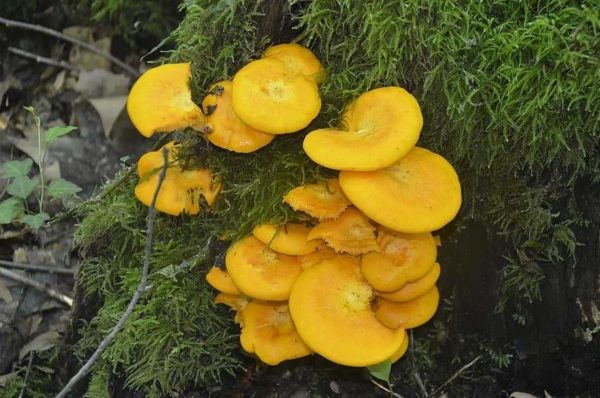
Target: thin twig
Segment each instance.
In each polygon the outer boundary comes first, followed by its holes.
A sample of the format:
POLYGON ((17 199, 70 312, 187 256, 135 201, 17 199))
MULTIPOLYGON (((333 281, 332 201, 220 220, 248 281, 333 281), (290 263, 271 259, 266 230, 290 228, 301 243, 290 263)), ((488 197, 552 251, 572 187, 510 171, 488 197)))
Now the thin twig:
POLYGON ((420 377, 420 376, 417 371, 416 371, 412 373, 413 378, 414 378, 424 395, 425 396, 427 397, 428 395, 427 391, 423 382, 420 377))
POLYGON ((73 299, 51 288, 50 288, 39 282, 21 275, 12 271, 0 267, 0 276, 19 282, 23 284, 34 288, 40 291, 44 292, 49 296, 71 307, 73 303, 73 299))
POLYGON ((404 398, 403 396, 382 385, 372 378, 370 378, 371 382, 379 388, 388 393, 393 397, 398 398, 404 398))
POLYGON ((54 267, 38 265, 18 263, 10 261, 4 260, 0 260, 0 266, 25 270, 31 271, 44 272, 52 274, 57 274, 74 275, 75 271, 71 269, 54 267))
POLYGON ((132 76, 134 77, 138 77, 139 73, 131 67, 112 55, 78 39, 74 38, 52 29, 41 26, 8 19, 0 17, 0 23, 1 23, 8 27, 15 27, 34 31, 46 34, 72 43, 78 46, 86 49, 110 60, 132 76))
POLYGON ((22 398, 25 392, 32 365, 33 357, 33 351, 30 351, 29 356, 28 366, 27 367, 26 372, 21 390, 18 398, 22 398))
POLYGON ((146 237, 143 265, 142 273, 139 284, 128 306, 116 325, 100 344, 90 358, 68 382, 55 398, 62 398, 66 396, 74 386, 78 382, 88 373, 93 365, 113 341, 122 329, 129 318, 142 295, 147 289, 147 281, 150 264, 150 257, 152 249, 153 228, 156 211, 155 206, 159 191, 165 178, 169 161, 168 156, 169 151, 166 147, 163 151, 164 163, 160 173, 158 183, 156 188, 148 211, 146 237))
POLYGON ((438 393, 446 386, 449 384, 458 377, 464 372, 471 367, 477 363, 482 357, 483 356, 477 356, 477 357, 467 364, 462 367, 458 370, 446 381, 432 392, 432 393, 428 396, 433 397, 438 393))
POLYGON ((80 72, 81 69, 65 61, 58 61, 51 58, 46 57, 23 50, 18 48, 12 47, 8 47, 8 52, 27 58, 35 60, 36 62, 50 65, 70 70, 76 72, 80 72))

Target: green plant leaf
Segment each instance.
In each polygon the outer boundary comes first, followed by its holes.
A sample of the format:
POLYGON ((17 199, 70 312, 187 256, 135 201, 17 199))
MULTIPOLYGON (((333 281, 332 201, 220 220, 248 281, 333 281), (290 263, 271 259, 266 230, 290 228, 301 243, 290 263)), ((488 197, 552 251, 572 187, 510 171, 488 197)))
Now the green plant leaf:
POLYGON ((50 218, 49 214, 45 213, 46 212, 42 212, 34 215, 27 215, 23 217, 22 222, 27 225, 31 228, 36 230, 42 227, 45 222, 46 221, 50 218))
POLYGON ((22 201, 16 198, 12 197, 1 202, 0 203, 0 224, 8 224, 12 222, 23 210, 23 205, 22 201))
POLYGON ((8 185, 6 191, 11 195, 22 199, 26 199, 38 186, 38 181, 25 176, 18 176, 8 185))
POLYGON ((48 193, 51 197, 56 198, 63 198, 72 196, 76 194, 81 191, 81 188, 75 184, 61 178, 54 180, 50 182, 48 189, 48 193))
POLYGON ((368 366, 367 368, 371 375, 376 378, 385 381, 389 383, 389 379, 391 370, 391 362, 388 358, 388 360, 382 362, 374 365, 368 366))
POLYGON ((22 176, 26 176, 30 171, 33 164, 32 159, 28 158, 23 160, 16 160, 8 161, 3 164, 4 176, 8 178, 12 178, 22 176))
POLYGON ((66 135, 73 131, 77 129, 76 127, 72 126, 56 126, 49 129, 45 132, 45 139, 46 143, 50 143, 56 140, 62 136, 66 135))

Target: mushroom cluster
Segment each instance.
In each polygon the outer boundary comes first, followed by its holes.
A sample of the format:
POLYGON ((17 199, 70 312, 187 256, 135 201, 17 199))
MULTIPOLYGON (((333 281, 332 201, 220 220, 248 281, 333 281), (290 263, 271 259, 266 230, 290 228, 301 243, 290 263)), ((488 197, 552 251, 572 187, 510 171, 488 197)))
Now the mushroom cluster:
MULTIPOLYGON (((349 366, 368 366, 401 358, 408 348, 407 330, 422 325, 434 316, 440 300, 436 285, 441 269, 436 257, 439 240, 431 234, 455 218, 461 204, 461 188, 456 172, 443 157, 416 145, 423 125, 421 110, 415 98, 401 87, 385 87, 372 90, 360 96, 346 108, 339 127, 314 130, 305 136, 303 150, 316 164, 340 172, 337 177, 293 188, 282 199, 296 211, 307 214, 312 221, 305 223, 265 224, 256 226, 251 234, 230 245, 225 256, 225 268, 215 266, 206 275, 206 281, 219 292, 214 303, 227 305, 236 312, 235 320, 241 327, 240 341, 243 349, 270 365, 316 353, 334 362, 349 366)), ((306 128, 319 113, 321 105, 318 87, 324 76, 322 65, 311 51, 297 44, 282 44, 268 48, 260 58, 242 67, 231 80, 214 83, 199 107, 193 102, 188 84, 191 73, 189 64, 162 65, 147 72, 134 84, 128 102, 128 111, 135 126, 146 136, 188 127, 198 131, 217 147, 240 153, 253 152, 269 144, 277 135, 296 132, 306 128)), ((173 154, 178 145, 170 142, 167 146, 172 160, 156 204, 157 210, 172 215, 200 213, 200 199, 209 206, 216 200, 221 186, 208 169, 181 169, 173 154)), ((159 150, 145 154, 138 164, 139 183, 134 193, 147 206, 158 182, 156 172, 164 164, 159 150)))

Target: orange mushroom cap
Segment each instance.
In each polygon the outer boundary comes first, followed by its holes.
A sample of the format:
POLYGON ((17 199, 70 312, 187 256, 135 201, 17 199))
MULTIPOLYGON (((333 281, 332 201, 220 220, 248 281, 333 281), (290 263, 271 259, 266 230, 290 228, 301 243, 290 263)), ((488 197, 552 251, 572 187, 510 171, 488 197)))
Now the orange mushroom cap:
POLYGON ((441 156, 423 148, 415 147, 411 152, 395 164, 387 168, 370 172, 362 172, 342 171, 339 178, 340 184, 345 194, 352 203, 374 221, 396 231, 408 233, 419 233, 437 230, 448 223, 456 216, 461 204, 461 189, 457 174, 449 162, 441 156))
POLYGON ((297 257, 278 253, 272 250, 253 236, 249 235, 229 247, 225 259, 227 271, 240 291, 253 298, 264 300, 280 301, 288 299, 294 282, 301 272, 297 257))
POLYGON ((235 323, 240 324, 242 323, 241 315, 243 311, 249 303, 250 299, 246 296, 223 293, 219 293, 214 299, 214 304, 222 304, 226 305, 236 312, 234 320, 235 323))
POLYGON ((324 71, 320 62, 311 50, 301 45, 293 43, 288 44, 281 44, 269 47, 263 54, 261 58, 274 58, 280 60, 286 64, 287 68, 293 72, 293 73, 302 75, 306 77, 310 77, 318 83, 324 78, 324 71))
MULTIPOLYGON (((203 169, 183 170, 176 165, 170 165, 167 169, 165 178, 159 192, 155 206, 157 210, 170 215, 178 215, 184 212, 191 215, 199 214, 200 208, 199 195, 203 196, 209 206, 214 203, 222 185, 214 181, 209 169, 203 169)), ((135 195, 146 207, 150 205, 159 180, 159 172, 164 163, 162 149, 144 154, 139 160, 137 167, 141 179, 135 189, 135 195)), ((174 157, 173 153, 176 149, 172 142, 164 146, 169 149, 169 158, 171 161, 174 157)))
POLYGON ((377 290, 389 292, 400 289, 408 282, 417 280, 427 273, 435 264, 437 249, 432 233, 406 234, 395 232, 380 226, 378 230, 377 242, 380 248, 380 252, 373 252, 363 255, 361 262, 361 271, 370 284, 377 290))
POLYGON ((303 342, 296 330, 290 315, 287 303, 262 302, 254 300, 248 304, 241 314, 242 324, 242 329, 240 340, 243 349, 249 353, 254 353, 264 362, 270 365, 276 365, 283 361, 311 355, 313 351, 303 342))
POLYGON ((405 90, 399 87, 386 87, 372 90, 362 95, 349 105, 343 116, 343 127, 339 129, 321 129, 310 132, 305 138, 303 146, 306 153, 315 162, 330 169, 357 171, 372 171, 390 166, 395 163, 410 151, 418 140, 423 123, 420 108, 415 98, 405 90))
POLYGON ((317 240, 306 240, 311 229, 302 224, 287 223, 287 224, 278 226, 273 224, 263 224, 254 228, 253 235, 263 243, 276 252, 291 255, 304 255, 315 251, 321 242, 317 240))
POLYGON ((320 223, 311 230, 308 236, 309 240, 321 238, 338 253, 344 252, 354 255, 358 255, 372 251, 379 251, 379 247, 375 238, 375 227, 370 224, 368 218, 358 210, 356 208, 350 207, 343 212, 337 219, 324 221, 320 223))
POLYGON ((302 211, 320 220, 331 219, 335 219, 351 204, 344 194, 337 179, 328 179, 328 180, 300 186, 293 189, 285 195, 283 200, 291 206, 295 211, 302 211))
POLYGON ((233 110, 232 101, 232 81, 220 81, 211 87, 209 93, 205 98, 202 103, 204 111, 207 112, 207 127, 211 130, 206 134, 206 138, 215 145, 221 148, 240 153, 248 153, 253 152, 269 144, 273 140, 274 135, 261 132, 247 125, 237 116, 233 110))
POLYGON ((235 113, 247 124, 260 131, 273 134, 282 134, 295 132, 304 128, 318 115, 321 107, 321 101, 317 85, 313 79, 305 77, 288 69, 285 63, 277 59, 270 57, 251 62, 238 71, 233 80, 232 100, 235 113))
POLYGON ((146 137, 150 137, 156 132, 169 132, 179 129, 204 124, 204 117, 200 109, 193 101, 188 83, 191 77, 191 70, 190 63, 181 63, 177 64, 166 64, 148 70, 134 83, 127 100, 127 111, 131 120, 140 133, 146 137))
POLYGON ((400 302, 410 301, 420 296, 425 293, 435 285, 440 275, 441 269, 439 263, 435 263, 435 264, 428 273, 416 281, 407 283, 399 290, 392 292, 378 292, 378 295, 389 301, 400 302))
POLYGON ((217 290, 223 293, 235 295, 241 295, 241 292, 234 283, 228 273, 220 268, 215 266, 214 265, 208 273, 207 273, 205 278, 210 285, 217 290))
POLYGON ((392 329, 399 328, 409 329, 417 327, 429 321, 434 315, 437 309, 439 302, 439 291, 435 285, 424 294, 411 301, 403 302, 394 302, 379 297, 376 304, 377 308, 375 312, 377 319, 384 325, 392 329))
POLYGON ((387 328, 376 319, 371 307, 373 296, 373 290, 361 275, 358 264, 347 256, 339 256, 333 259, 326 259, 303 272, 298 278, 293 288, 289 302, 290 312, 299 334, 306 344, 317 353, 334 362, 349 366, 367 366, 379 363, 390 358, 402 345, 404 338, 403 329, 394 330, 387 328))
POLYGON ((405 329, 404 333, 405 333, 403 342, 401 346, 390 358, 390 362, 394 363, 404 356, 404 355, 407 351, 409 346, 409 337, 407 332, 405 329))

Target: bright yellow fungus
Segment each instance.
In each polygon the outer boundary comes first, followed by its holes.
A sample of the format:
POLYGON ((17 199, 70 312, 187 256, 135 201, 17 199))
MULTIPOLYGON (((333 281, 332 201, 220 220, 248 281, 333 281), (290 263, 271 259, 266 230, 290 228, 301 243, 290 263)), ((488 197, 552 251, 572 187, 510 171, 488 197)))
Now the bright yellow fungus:
POLYGON ((287 223, 287 224, 278 226, 273 224, 263 224, 254 228, 253 235, 263 243, 276 252, 291 255, 304 255, 315 251, 321 242, 318 240, 306 240, 311 229, 302 224, 287 223))
POLYGON ((290 312, 299 334, 305 343, 318 354, 334 362, 349 366, 369 366, 389 359, 402 346, 404 338, 404 329, 393 330, 381 324, 376 318, 371 308, 371 301, 374 296, 373 290, 361 275, 358 264, 349 256, 339 256, 334 259, 326 259, 306 270, 299 276, 293 288, 289 302, 290 312))
POLYGON ((191 77, 191 70, 190 63, 181 63, 177 64, 166 64, 148 70, 134 83, 127 100, 127 111, 131 120, 140 133, 146 137, 150 137, 156 132, 169 132, 187 127, 201 127, 204 123, 204 117, 200 108, 193 102, 189 85, 189 81, 191 77))
POLYGON ((342 127, 335 129, 329 128, 312 131, 306 137, 303 144, 305 152, 312 160, 321 165, 333 169, 355 171, 372 171, 391 166, 408 153, 414 146, 418 140, 423 123, 420 108, 415 98, 405 90, 399 87, 385 87, 372 90, 362 95, 349 105, 343 116, 342 127))
POLYGON ((339 179, 341 187, 351 203, 376 222, 398 232, 411 233, 429 232, 439 229, 451 221, 456 215, 461 205, 461 189, 457 174, 451 164, 441 156, 423 148, 415 147, 412 151, 392 166, 377 171, 365 172, 341 171, 339 179))
POLYGON ((294 210, 302 211, 321 221, 328 219, 335 219, 351 204, 344 194, 337 179, 327 179, 329 180, 319 182, 312 184, 308 184, 297 187, 288 192, 284 197, 284 202, 288 203, 294 210))

